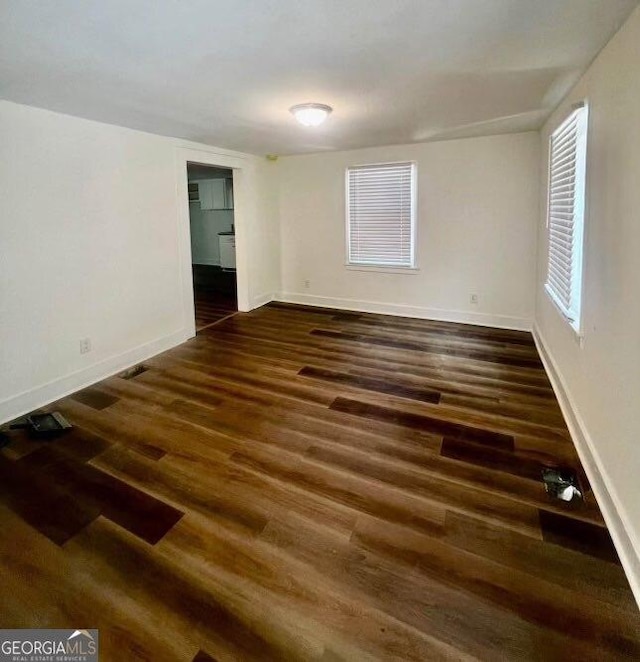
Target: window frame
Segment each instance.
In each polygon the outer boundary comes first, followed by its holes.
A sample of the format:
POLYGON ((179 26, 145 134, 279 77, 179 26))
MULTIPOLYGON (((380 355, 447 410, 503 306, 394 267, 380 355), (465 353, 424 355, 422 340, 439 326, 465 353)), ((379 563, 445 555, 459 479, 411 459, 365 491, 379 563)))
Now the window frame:
POLYGON ((583 318, 583 296, 585 276, 585 266, 584 245, 586 232, 587 210, 587 179, 588 175, 587 160, 589 137, 589 109, 587 101, 583 100, 573 105, 571 111, 555 128, 550 134, 548 140, 547 201, 546 220, 547 258, 544 289, 553 305, 578 338, 582 340, 583 318), (574 187, 574 198, 573 241, 571 261, 571 276, 572 304, 570 308, 566 308, 549 283, 549 268, 551 248, 550 230, 551 226, 551 196, 552 148, 553 138, 561 131, 574 115, 580 113, 579 124, 576 140, 576 175, 574 187))
POLYGON ((398 161, 373 162, 353 164, 346 166, 344 174, 345 216, 345 267, 350 270, 359 271, 370 271, 386 273, 407 274, 417 273, 419 269, 417 261, 418 191, 418 163, 414 160, 402 160, 398 161), (349 173, 351 169, 366 167, 401 165, 407 164, 411 166, 411 207, 410 230, 411 245, 410 252, 411 261, 409 265, 396 265, 381 263, 370 263, 354 262, 350 261, 351 251, 351 237, 350 192, 349 173))

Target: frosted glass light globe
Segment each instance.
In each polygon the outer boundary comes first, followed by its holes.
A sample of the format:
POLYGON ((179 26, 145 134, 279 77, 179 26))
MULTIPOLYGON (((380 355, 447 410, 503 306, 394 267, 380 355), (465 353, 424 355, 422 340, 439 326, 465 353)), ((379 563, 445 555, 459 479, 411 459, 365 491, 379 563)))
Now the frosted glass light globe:
POLYGON ((332 112, 332 108, 328 105, 315 103, 306 103, 293 106, 289 110, 299 123, 305 126, 317 126, 324 122, 328 116, 332 112))

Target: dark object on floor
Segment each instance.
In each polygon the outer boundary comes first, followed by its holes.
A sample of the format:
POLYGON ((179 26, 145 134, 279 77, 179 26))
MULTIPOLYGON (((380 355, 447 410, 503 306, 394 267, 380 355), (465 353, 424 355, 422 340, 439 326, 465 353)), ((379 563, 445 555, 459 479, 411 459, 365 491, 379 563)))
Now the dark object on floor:
POLYGON ((31 436, 42 438, 49 438, 57 436, 72 428, 72 425, 58 412, 51 413, 33 414, 24 418, 23 420, 11 425, 9 429, 27 429, 31 436))
POLYGON ((120 374, 119 377, 126 379, 131 379, 145 372, 148 368, 143 364, 139 364, 132 367, 120 374))
POLYGON ((568 502, 578 499, 582 500, 582 495, 576 474, 572 469, 564 468, 548 468, 542 470, 542 476, 546 491, 552 497, 568 502))

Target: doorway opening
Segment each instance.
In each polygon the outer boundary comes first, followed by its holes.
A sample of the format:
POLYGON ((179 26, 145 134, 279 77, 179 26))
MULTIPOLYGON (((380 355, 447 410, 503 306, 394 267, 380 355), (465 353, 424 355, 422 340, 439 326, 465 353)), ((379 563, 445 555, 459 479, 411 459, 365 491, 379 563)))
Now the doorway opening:
POLYGON ((233 183, 233 169, 191 163, 187 163, 190 231, 196 334, 238 311, 233 183))

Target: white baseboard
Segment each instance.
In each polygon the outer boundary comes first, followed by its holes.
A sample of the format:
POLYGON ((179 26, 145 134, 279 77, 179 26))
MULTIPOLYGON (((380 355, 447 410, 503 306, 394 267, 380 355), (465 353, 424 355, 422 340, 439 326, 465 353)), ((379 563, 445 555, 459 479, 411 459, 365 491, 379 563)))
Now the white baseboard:
POLYGON ((139 346, 113 357, 108 358, 85 368, 22 393, 0 402, 0 425, 48 404, 99 381, 122 371, 147 359, 186 341, 190 336, 187 330, 182 330, 139 346))
POLYGON ((531 319, 485 313, 449 310, 397 304, 328 297, 298 293, 284 292, 273 298, 277 301, 323 307, 391 315, 396 316, 463 323, 500 328, 529 331, 531 330, 531 319))
POLYGON ((588 477, 628 579, 635 598, 640 608, 640 544, 635 537, 628 518, 612 483, 602 463, 595 443, 589 433, 566 383, 538 328, 534 326, 533 335, 538 351, 550 380, 580 459, 588 477))
POLYGON ((268 292, 252 297, 251 304, 251 310, 262 306, 274 300, 276 294, 272 292, 268 292))

